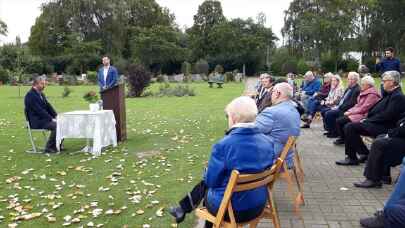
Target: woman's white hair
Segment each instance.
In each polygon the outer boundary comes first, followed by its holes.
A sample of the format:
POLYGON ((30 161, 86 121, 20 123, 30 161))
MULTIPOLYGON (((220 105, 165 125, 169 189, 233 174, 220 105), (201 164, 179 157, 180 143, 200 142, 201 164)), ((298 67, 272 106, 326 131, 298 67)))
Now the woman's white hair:
POLYGON ((325 74, 324 77, 325 78, 331 78, 335 75, 333 73, 329 72, 325 74))
POLYGON ((351 78, 356 80, 358 83, 360 79, 360 75, 356 72, 352 72, 354 71, 348 73, 348 78, 351 77, 351 78))
POLYGON ((363 76, 365 77, 361 78, 361 84, 367 84, 371 86, 375 86, 375 81, 373 77, 369 76, 363 76))
POLYGON ((238 123, 245 123, 254 122, 258 112, 258 110, 254 100, 251 98, 247 96, 243 96, 236 98, 233 100, 226 106, 225 111, 226 112, 228 116, 232 116, 233 117, 235 122, 238 123))

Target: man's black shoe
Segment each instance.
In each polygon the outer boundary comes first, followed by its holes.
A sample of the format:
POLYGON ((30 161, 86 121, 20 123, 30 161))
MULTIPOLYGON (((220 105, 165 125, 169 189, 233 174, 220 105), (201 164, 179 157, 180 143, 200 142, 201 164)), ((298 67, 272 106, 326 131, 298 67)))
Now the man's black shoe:
POLYGON ((369 217, 361 219, 360 218, 360 223, 363 227, 368 228, 384 228, 384 215, 383 211, 377 211, 374 215, 373 217, 369 217))
POLYGON ((368 155, 360 155, 358 160, 360 164, 361 163, 365 163, 367 161, 368 157, 368 155))
POLYGON ((338 165, 345 166, 352 166, 359 165, 359 163, 357 159, 352 159, 346 158, 343 160, 338 161, 334 162, 338 165))
POLYGON ((309 124, 305 124, 300 127, 304 129, 310 128, 310 125, 309 124))
POLYGON ((330 133, 325 136, 328 138, 337 138, 340 136, 334 133, 330 133))
POLYGON ((361 182, 355 182, 354 185, 355 187, 362 188, 381 188, 382 184, 380 181, 374 181, 367 179, 361 182))
POLYGON ((383 176, 381 180, 383 184, 390 185, 392 184, 392 180, 391 176, 383 176))
POLYGON ((181 207, 171 207, 169 208, 169 212, 174 218, 175 216, 176 222, 176 223, 180 223, 184 221, 185 217, 185 213, 181 207))
POLYGON ((44 152, 49 154, 53 154, 57 153, 57 150, 52 148, 46 148, 44 152))
POLYGON ((343 138, 340 138, 336 139, 333 143, 336 145, 341 145, 345 144, 345 142, 343 138))
POLYGON ((322 134, 326 136, 329 134, 331 134, 327 131, 322 134))

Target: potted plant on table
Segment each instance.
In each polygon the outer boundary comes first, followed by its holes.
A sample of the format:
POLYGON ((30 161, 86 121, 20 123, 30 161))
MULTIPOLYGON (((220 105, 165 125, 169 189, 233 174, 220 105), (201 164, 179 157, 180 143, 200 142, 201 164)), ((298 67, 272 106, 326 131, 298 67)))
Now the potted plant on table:
POLYGON ((96 111, 100 110, 99 97, 97 93, 93 91, 89 91, 91 92, 86 93, 83 97, 89 104, 90 111, 96 111))

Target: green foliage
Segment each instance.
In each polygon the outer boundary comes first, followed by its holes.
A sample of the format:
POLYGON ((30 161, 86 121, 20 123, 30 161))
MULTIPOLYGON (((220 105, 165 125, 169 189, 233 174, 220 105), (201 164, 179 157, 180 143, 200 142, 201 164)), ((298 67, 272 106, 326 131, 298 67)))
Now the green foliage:
POLYGON ((231 82, 235 81, 235 78, 233 73, 231 72, 227 72, 224 74, 225 78, 225 82, 231 82))
POLYGON ((155 95, 159 97, 167 96, 169 97, 174 96, 178 97, 189 96, 194 96, 196 95, 194 89, 190 87, 187 85, 177 85, 174 87, 172 87, 169 83, 165 83, 159 87, 159 90, 155 95))
POLYGON ((150 72, 141 65, 137 64, 133 64, 128 67, 128 87, 129 85, 128 97, 140 97, 144 91, 150 84, 152 76, 150 72))
POLYGON ((190 44, 193 54, 193 59, 198 59, 205 58, 211 53, 212 47, 210 47, 211 41, 209 41, 209 35, 211 31, 214 26, 219 25, 225 22, 227 20, 223 14, 222 7, 220 2, 215 0, 206 0, 199 6, 198 11, 196 15, 194 15, 194 25, 187 31, 190 36, 190 44))
POLYGON ((295 58, 291 58, 284 62, 281 68, 281 73, 282 75, 286 75, 286 74, 291 72, 293 73, 297 73, 298 71, 298 63, 296 59, 295 58))
POLYGON ((186 75, 190 75, 191 73, 191 64, 189 62, 185 61, 186 62, 183 62, 181 67, 181 71, 186 77, 186 75))
POLYGON ((66 98, 70 96, 69 95, 73 92, 72 91, 69 87, 65 86, 62 93, 62 98, 66 98))
POLYGON ((216 65, 214 70, 217 74, 218 73, 222 74, 224 71, 224 70, 223 66, 218 64, 219 65, 216 65))
POLYGON ((86 74, 88 82, 93 83, 91 84, 96 84, 98 80, 97 76, 97 72, 95 71, 87 71, 87 74, 86 74))
POLYGON ((201 74, 208 75, 209 71, 209 65, 207 61, 203 59, 201 59, 197 61, 194 66, 194 72, 197 74, 201 74))
POLYGON ((0 21, 0 35, 2 35, 6 36, 8 31, 7 29, 7 25, 1 20, 0 21))
POLYGON ((303 58, 302 58, 298 60, 297 67, 297 72, 295 72, 293 73, 306 74, 304 73, 310 70, 310 67, 303 58))
POLYGON ((132 39, 131 46, 132 54, 133 58, 138 58, 144 66, 152 67, 158 65, 162 65, 179 62, 180 63, 186 59, 187 55, 187 50, 180 46, 180 39, 179 32, 175 30, 172 27, 166 26, 157 25, 150 28, 134 28, 132 32, 135 35, 132 39))
MULTIPOLYGON (((90 91, 86 93, 85 94, 83 97, 84 100, 89 103, 97 103, 95 102, 99 101, 99 97, 97 92, 93 91, 90 91)), ((67 88, 66 86, 65 88, 67 88)))
POLYGON ((0 81, 4 84, 5 84, 9 83, 10 79, 10 76, 8 71, 0 66, 0 81))

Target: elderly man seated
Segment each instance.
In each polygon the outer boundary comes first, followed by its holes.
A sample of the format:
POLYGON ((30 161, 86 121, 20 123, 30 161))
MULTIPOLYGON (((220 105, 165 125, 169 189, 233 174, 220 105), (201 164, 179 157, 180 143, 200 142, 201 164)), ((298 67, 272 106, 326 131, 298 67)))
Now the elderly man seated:
POLYGON ((361 138, 361 135, 366 136, 376 137, 381 134, 386 134, 389 129, 395 128, 397 122, 400 120, 401 116, 405 111, 405 98, 399 85, 400 81, 400 74, 396 71, 388 71, 383 74, 383 87, 385 92, 382 99, 379 100, 370 110, 367 115, 367 118, 362 120, 358 123, 349 123, 344 127, 345 141, 345 151, 346 157, 344 160, 336 161, 336 165, 356 165, 366 160, 369 153, 361 138), (357 157, 357 153, 363 156, 359 160, 357 157))
POLYGON ((348 86, 339 102, 336 106, 329 110, 321 112, 323 117, 324 127, 327 132, 323 133, 329 138, 334 138, 338 137, 336 126, 336 122, 337 118, 341 117, 348 110, 354 106, 357 102, 357 98, 360 92, 359 80, 360 80, 359 74, 355 72, 349 72, 348 77, 348 86))
POLYGON ((344 115, 336 120, 336 127, 339 137, 334 143, 336 145, 344 144, 345 135, 344 134, 344 126, 351 122, 358 122, 365 118, 370 108, 374 106, 378 101, 380 97, 377 90, 374 85, 375 84, 374 79, 370 76, 364 76, 361 80, 361 91, 357 99, 356 105, 344 113, 344 115))
POLYGON ((389 198, 386 202, 383 210, 377 211, 373 217, 369 217, 361 219, 360 222, 361 225, 366 228, 401 228, 405 227, 405 167, 405 157, 402 162, 403 165, 398 182, 395 187, 389 198))
MULTIPOLYGON (((208 163, 208 167, 203 180, 188 194, 179 202, 179 206, 170 208, 170 214, 176 218, 176 222, 179 223, 183 221, 186 213, 189 213, 198 206, 203 199, 205 205, 210 213, 216 214, 220 205, 231 174, 232 170, 237 170, 241 173, 259 173, 272 166, 274 158, 274 152, 272 144, 269 138, 263 134, 254 126, 253 122, 257 114, 257 108, 253 99, 246 97, 239 97, 234 100, 227 106, 225 110, 228 121, 229 129, 225 137, 213 146, 211 157, 208 163)), ((261 187, 253 190, 241 192, 233 195, 232 201, 234 213, 238 222, 248 221, 255 218, 260 215, 265 206, 267 198, 267 191, 266 187, 261 187)), ((213 224, 206 224, 206 227, 211 227, 213 224)))
POLYGON ((405 118, 402 118, 398 123, 396 128, 389 130, 387 135, 378 136, 378 138, 373 142, 364 172, 365 180, 361 182, 354 183, 354 186, 362 188, 378 188, 382 186, 382 181, 391 182, 390 167, 396 166, 400 164, 405 155, 405 150, 402 149, 405 148, 405 118))
MULTIPOLYGON (((256 119, 255 124, 259 129, 262 132, 268 136, 274 144, 274 150, 276 154, 275 159, 277 159, 287 141, 289 136, 299 136, 300 132, 300 116, 294 103, 291 99, 293 95, 293 89, 287 82, 283 82, 275 85, 272 92, 271 98, 273 106, 264 109, 264 111, 259 114, 256 119)), ((286 160, 290 168, 292 164, 293 153, 289 153, 286 160)))
POLYGON ((321 81, 317 78, 315 76, 313 72, 311 71, 307 71, 304 76, 304 80, 301 86, 301 88, 300 99, 303 104, 304 107, 307 107, 309 99, 317 92, 320 90, 321 86, 321 81))
POLYGON ((259 92, 258 90, 258 93, 256 97, 256 104, 259 112, 260 112, 266 107, 271 105, 271 91, 273 87, 274 81, 274 79, 268 74, 262 74, 261 77, 261 87, 259 92))
POLYGON ((32 87, 26 95, 24 100, 25 106, 25 112, 31 128, 34 129, 45 129, 52 130, 45 148, 45 153, 56 153, 56 119, 57 114, 52 106, 48 101, 43 93, 46 86, 46 78, 41 76, 34 79, 32 87))

